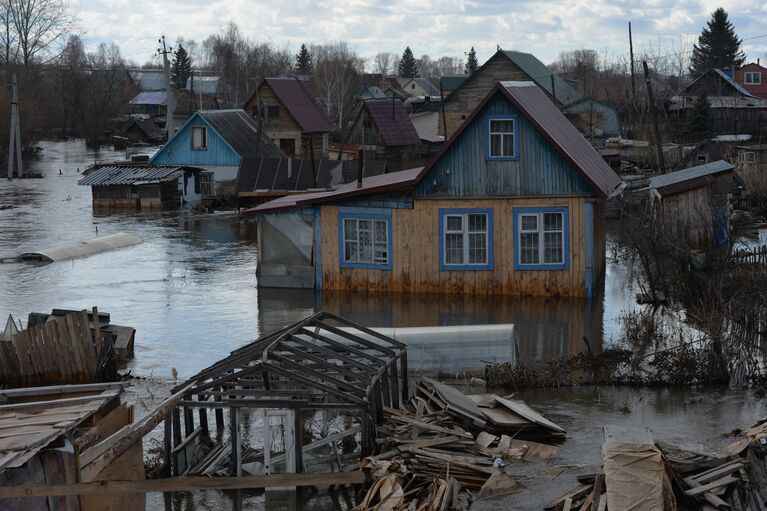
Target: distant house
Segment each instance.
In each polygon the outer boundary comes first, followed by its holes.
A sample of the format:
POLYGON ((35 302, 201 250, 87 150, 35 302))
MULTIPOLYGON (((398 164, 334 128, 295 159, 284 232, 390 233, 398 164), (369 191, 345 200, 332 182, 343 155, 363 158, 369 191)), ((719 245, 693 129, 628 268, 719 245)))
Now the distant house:
POLYGON ((77 183, 92 188, 93 209, 127 209, 131 210, 148 209, 166 209, 199 206, 202 200, 200 185, 200 169, 191 167, 177 166, 125 165, 101 165, 85 171, 89 173, 77 183))
POLYGON ((469 75, 448 75, 440 77, 440 85, 442 92, 443 97, 449 96, 453 91, 457 89, 468 79, 469 75))
POLYGON ((755 144, 751 145, 740 145, 736 147, 738 164, 745 168, 754 169, 767 170, 767 144, 755 144))
POLYGON ((757 59, 757 62, 745 65, 737 69, 735 76, 735 81, 751 94, 761 99, 767 99, 767 68, 761 66, 757 59))
MULTIPOLYGON (((444 104, 439 110, 440 116, 445 115, 448 136, 455 132, 488 92, 500 81, 532 81, 559 107, 570 104, 580 99, 580 95, 564 80, 553 72, 532 54, 515 51, 499 50, 469 77, 468 77, 445 98, 444 104)), ((444 136, 443 123, 440 118, 439 129, 444 136)))
POLYGON ((162 142, 164 137, 164 132, 153 120, 139 118, 137 119, 132 119, 125 131, 125 136, 133 143, 137 143, 158 144, 162 142))
POLYGON ((596 100, 592 98, 584 98, 562 107, 562 111, 569 120, 590 140, 622 136, 621 127, 618 112, 614 107, 605 102, 596 100))
POLYGON ((131 79, 140 91, 148 92, 151 91, 163 91, 166 89, 165 78, 166 78, 165 71, 161 69, 141 69, 139 70, 129 70, 128 72, 131 79))
POLYGON ((504 82, 494 85, 441 151, 426 166, 371 177, 327 190, 283 197, 242 213, 246 216, 259 216, 259 236, 272 252, 269 261, 259 257, 259 285, 374 291, 503 295, 594 296, 605 269, 605 198, 620 191, 623 182, 537 85, 529 82, 504 82), (285 240, 297 239, 293 226, 299 223, 307 227, 300 244, 288 245, 285 240), (260 276, 269 272, 269 280, 260 276))
POLYGON ((227 197, 233 195, 233 185, 241 168, 261 158, 285 158, 285 154, 269 139, 263 136, 259 139, 258 127, 254 119, 242 109, 234 109, 230 110, 198 110, 155 155, 151 160, 152 165, 192 166, 202 169, 200 177, 202 195, 205 200, 220 196, 227 197))
POLYGON ((245 110, 254 117, 258 117, 258 104, 262 103, 262 132, 275 141, 283 152, 290 157, 309 158, 312 151, 316 157, 327 154, 330 133, 334 132, 334 127, 326 118, 301 81, 294 78, 266 78, 259 83, 254 93, 245 104, 245 110))
POLYGON ((741 183, 732 164, 719 160, 710 163, 652 177, 649 182, 649 198, 658 221, 663 223, 669 237, 685 241, 693 249, 708 249, 725 245, 728 240, 731 195, 738 190, 741 183))
POLYGON ((365 157, 385 161, 389 164, 390 170, 399 170, 410 167, 418 163, 420 138, 401 101, 394 99, 377 99, 363 102, 359 111, 351 126, 346 142, 357 145, 366 152, 365 157))
POLYGON ((439 88, 426 78, 420 78, 412 78, 407 81, 402 88, 409 96, 419 96, 439 98, 439 88))
MULTIPOLYGON (((142 114, 152 118, 164 127, 167 110, 167 94, 165 90, 159 91, 146 91, 140 92, 128 102, 133 114, 142 114)), ((183 123, 191 114, 200 109, 207 110, 217 109, 219 105, 215 95, 194 93, 184 90, 173 90, 176 100, 176 105, 173 117, 183 123)))

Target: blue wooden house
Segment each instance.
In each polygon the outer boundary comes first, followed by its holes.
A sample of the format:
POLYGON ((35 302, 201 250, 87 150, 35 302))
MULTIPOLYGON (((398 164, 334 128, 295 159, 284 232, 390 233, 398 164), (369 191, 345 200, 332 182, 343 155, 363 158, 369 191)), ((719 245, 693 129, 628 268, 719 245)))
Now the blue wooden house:
POLYGON ((194 166, 203 170, 200 175, 200 182, 203 198, 208 198, 232 195, 236 179, 241 168, 255 164, 263 158, 285 158, 286 156, 269 138, 259 136, 258 127, 254 119, 242 109, 197 111, 155 155, 150 161, 154 165, 194 166))
POLYGON ((603 275, 605 264, 605 200, 620 189, 622 182, 591 145, 563 115, 541 89, 532 82, 498 82, 426 167, 374 176, 327 191, 283 197, 246 211, 245 215, 260 215, 259 285, 413 292, 557 296, 592 296, 603 275))

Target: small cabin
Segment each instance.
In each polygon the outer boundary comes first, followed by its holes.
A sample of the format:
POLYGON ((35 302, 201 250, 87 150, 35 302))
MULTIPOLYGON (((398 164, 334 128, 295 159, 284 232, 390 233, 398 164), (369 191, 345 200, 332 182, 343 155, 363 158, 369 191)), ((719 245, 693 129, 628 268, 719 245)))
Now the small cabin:
POLYGON ((189 166, 201 169, 200 176, 200 188, 203 199, 208 200, 218 197, 228 198, 234 195, 234 185, 241 167, 253 158, 286 158, 285 154, 267 137, 259 135, 258 127, 254 119, 243 110, 239 109, 229 110, 201 110, 194 113, 191 117, 161 149, 150 160, 151 165, 172 166, 189 166))
POLYGON ((443 148, 425 166, 370 177, 322 191, 280 198, 244 212, 244 216, 259 216, 259 246, 269 249, 259 252, 258 270, 259 286, 400 292, 428 292, 453 294, 593 297, 603 278, 605 266, 605 201, 622 189, 623 182, 537 85, 531 82, 499 82, 486 95, 443 148), (302 225, 300 238, 294 226, 302 225))
POLYGON ((288 157, 304 159, 326 157, 328 152, 329 136, 334 130, 334 126, 328 121, 301 81, 295 78, 264 78, 258 85, 255 92, 247 101, 244 108, 254 119, 261 118, 261 128, 264 134, 273 140, 288 157))

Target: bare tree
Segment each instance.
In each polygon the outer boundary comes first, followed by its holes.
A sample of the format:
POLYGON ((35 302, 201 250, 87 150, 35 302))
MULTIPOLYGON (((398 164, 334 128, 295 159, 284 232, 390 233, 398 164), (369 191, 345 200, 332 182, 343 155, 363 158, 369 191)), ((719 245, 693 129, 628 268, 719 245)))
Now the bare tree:
POLYGON ((360 76, 364 69, 364 60, 358 57, 349 47, 347 43, 341 41, 322 45, 313 45, 311 49, 315 64, 314 85, 327 117, 335 122, 342 131, 345 122, 355 103, 360 84, 360 76))
POLYGON ((70 13, 67 2, 63 0, 10 0, 10 6, 9 13, 13 28, 16 34, 21 62, 27 69, 34 59, 50 53, 56 44, 64 38, 74 26, 74 19, 70 13))
POLYGON ((15 62, 18 54, 17 35, 13 23, 11 12, 11 0, 0 0, 0 41, 2 54, 1 58, 3 63, 8 64, 15 62))
POLYGON ((375 55, 374 60, 374 72, 379 73, 385 76, 389 74, 394 69, 393 64, 396 58, 396 55, 390 52, 380 52, 375 55))

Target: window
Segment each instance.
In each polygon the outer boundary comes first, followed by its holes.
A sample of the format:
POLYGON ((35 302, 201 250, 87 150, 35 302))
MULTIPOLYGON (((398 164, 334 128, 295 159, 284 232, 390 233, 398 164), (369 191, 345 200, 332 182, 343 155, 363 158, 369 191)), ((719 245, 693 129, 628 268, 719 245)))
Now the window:
POLYGON ((756 85, 762 84, 761 83, 761 72, 746 72, 745 75, 745 84, 756 85))
POLYGON ((514 246, 515 269, 519 270, 534 269, 567 269, 569 265, 568 232, 568 208, 514 208, 515 248, 514 246))
POLYGON ((697 158, 697 162, 699 165, 706 164, 707 162, 707 156, 705 155, 698 155, 697 158))
POLYGON ((752 151, 742 151, 740 154, 740 159, 741 163, 754 163, 756 160, 756 153, 752 151))
POLYGON ((416 89, 416 84, 414 83, 412 84, 411 85, 411 89, 414 90, 416 89))
POLYGON ((487 159, 497 159, 516 160, 518 157, 516 134, 517 118, 506 116, 491 116, 488 120, 488 136, 487 159))
POLYGON ((339 216, 339 235, 340 267, 351 268, 392 269, 391 247, 391 213, 379 214, 358 213, 354 211, 340 211, 339 216))
POLYGON ((207 150, 207 127, 203 126, 192 126, 192 149, 197 150, 207 150))
POLYGON ((278 118, 280 115, 280 109, 279 105, 269 105, 267 108, 267 118, 278 118))
POLYGON ((488 208, 472 209, 459 209, 449 208, 439 210, 440 251, 439 264, 441 270, 493 270, 493 223, 492 210, 488 208))
POLYGON ((214 187, 213 172, 201 172, 199 177, 200 183, 200 192, 203 197, 212 197, 215 195, 214 191, 214 187))

